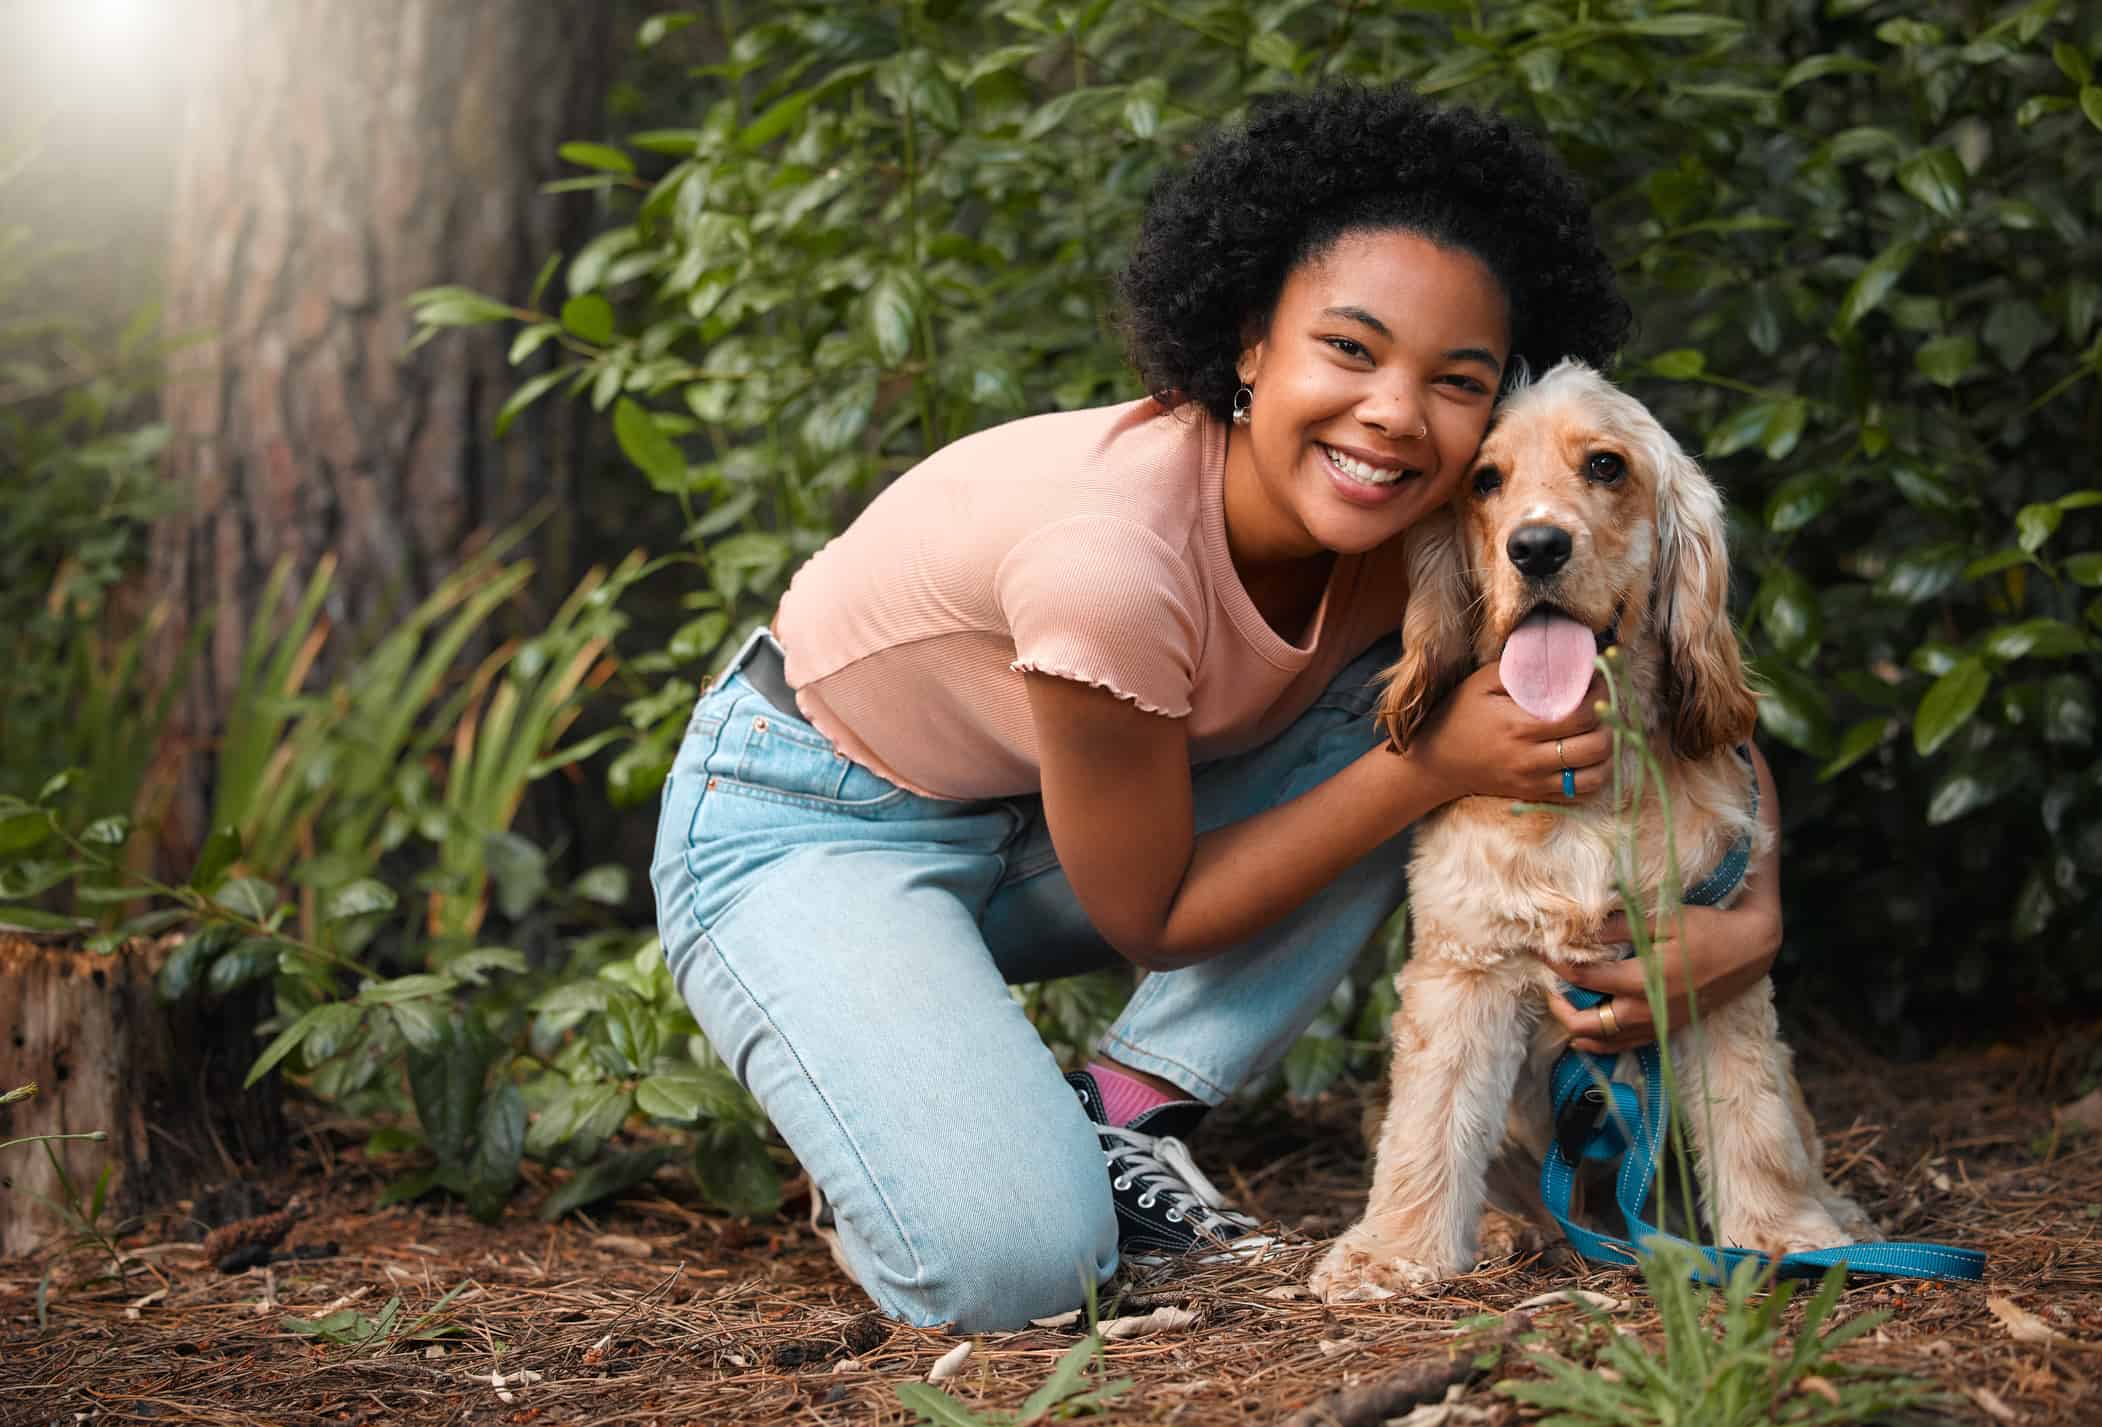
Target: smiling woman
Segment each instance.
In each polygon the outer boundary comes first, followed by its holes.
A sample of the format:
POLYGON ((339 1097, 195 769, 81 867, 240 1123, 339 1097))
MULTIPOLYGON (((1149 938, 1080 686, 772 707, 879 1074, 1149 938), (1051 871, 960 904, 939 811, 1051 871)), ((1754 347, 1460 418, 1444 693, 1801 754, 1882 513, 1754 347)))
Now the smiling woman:
POLYGON ((1271 1243, 1197 1172, 1178 1136, 1288 1049, 1404 893, 1398 836, 1425 813, 1465 793, 1541 798, 1573 767, 1579 796, 1596 789, 1606 742, 1588 711, 1554 722, 1525 716, 1489 676, 1464 683, 1402 758, 1388 753, 1369 717, 1410 591, 1397 537, 1447 501, 1467 472, 1510 372, 1575 354, 1604 360, 1628 322, 1580 194, 1537 143, 1496 119, 1432 106, 1402 90, 1331 89, 1261 102, 1245 127, 1217 132, 1156 192, 1122 287, 1134 361, 1152 396, 1120 406, 1035 416, 955 441, 900 477, 797 573, 777 611, 700 700, 664 791, 653 878, 667 963, 711 1042, 763 1106, 811 1175, 819 1231, 887 1313, 970 1330, 1011 1327, 1078 1302, 1077 1263, 1099 1279, 1120 1261, 1251 1253, 1271 1243), (1005 987, 1121 960, 1153 970, 1087 1067, 1064 1078, 1005 987))

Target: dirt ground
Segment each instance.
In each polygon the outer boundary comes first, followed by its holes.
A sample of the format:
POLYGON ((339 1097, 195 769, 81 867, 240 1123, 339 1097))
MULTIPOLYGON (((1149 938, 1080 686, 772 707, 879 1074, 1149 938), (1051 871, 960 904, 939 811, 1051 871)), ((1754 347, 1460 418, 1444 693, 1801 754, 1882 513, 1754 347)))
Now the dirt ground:
MULTIPOLYGON (((881 1321, 798 1219, 749 1225, 698 1207, 675 1180, 648 1185, 591 1218, 541 1224, 523 1191, 501 1224, 484 1228, 447 1202, 372 1209, 390 1167, 366 1162, 360 1127, 309 1122, 292 1177, 252 1188, 274 1206, 296 1191, 311 1207, 284 1245, 336 1246, 333 1255, 219 1273, 172 1218, 125 1237, 135 1264, 125 1284, 82 1282, 94 1260, 78 1253, 59 1263, 43 1328, 35 1304, 46 1261, 0 1263, 0 1424, 155 1423, 907 1424, 896 1386, 922 1381, 959 1338, 881 1321), (287 1319, 381 1319, 398 1296, 386 1333, 363 1347, 292 1331, 287 1319)), ((1825 1132, 1833 1174, 1893 1235, 1971 1244, 1992 1256, 1984 1286, 1863 1281, 1847 1291, 1841 1314, 1889 1307, 1894 1317, 1840 1354, 1934 1380, 1946 1397, 1914 1422, 2102 1424, 2102 1135, 2059 1123, 2052 1111, 2083 1091, 2098 1033, 2066 1034, 1917 1065, 1895 1066, 1798 1030, 1802 1078, 1825 1132)), ((1192 1321, 1107 1345, 1108 1374, 1135 1382, 1096 1420, 1108 1423, 1279 1423, 1342 1388, 1376 1382, 1454 1342, 1455 1324, 1567 1286, 1611 1295, 1617 1327, 1655 1339, 1656 1319, 1636 1278, 1537 1255, 1482 1270, 1427 1297, 1328 1309, 1298 1293, 1322 1238, 1349 1223, 1363 1196, 1358 1102, 1338 1092, 1309 1107, 1223 1108, 1199 1137, 1198 1158, 1238 1203, 1291 1229, 1294 1242, 1261 1264, 1111 1285, 1104 1316, 1178 1306, 1192 1321)), ((1013 1409, 1044 1380, 1077 1332, 1062 1328, 984 1335, 947 1389, 972 1408, 1013 1409)), ((1534 1420, 1491 1389, 1493 1379, 1532 1372, 1516 1349, 1443 1420, 1489 1424, 1534 1420)), ((1533 1314, 1550 1341, 1573 1344, 1579 1310, 1551 1305, 1533 1314)))

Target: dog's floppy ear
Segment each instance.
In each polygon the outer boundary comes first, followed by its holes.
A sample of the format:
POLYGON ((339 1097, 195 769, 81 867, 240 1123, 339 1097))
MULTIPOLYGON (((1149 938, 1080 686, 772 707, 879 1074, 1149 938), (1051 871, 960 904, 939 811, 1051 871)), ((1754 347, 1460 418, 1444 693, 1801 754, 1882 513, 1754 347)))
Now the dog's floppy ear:
POLYGON ((1738 642, 1728 611, 1729 566, 1723 501, 1718 490, 1696 463, 1658 426, 1650 443, 1658 485, 1659 558, 1656 593, 1666 632, 1666 690, 1674 747, 1679 756, 1693 760, 1747 741, 1756 722, 1756 696, 1747 683, 1738 642))
POLYGON ((1450 508, 1425 515, 1403 538, 1409 586, 1402 633, 1403 657, 1381 675, 1386 684, 1376 713, 1395 748, 1406 750, 1419 727, 1448 690, 1467 672, 1471 658, 1470 597, 1456 516, 1450 508))

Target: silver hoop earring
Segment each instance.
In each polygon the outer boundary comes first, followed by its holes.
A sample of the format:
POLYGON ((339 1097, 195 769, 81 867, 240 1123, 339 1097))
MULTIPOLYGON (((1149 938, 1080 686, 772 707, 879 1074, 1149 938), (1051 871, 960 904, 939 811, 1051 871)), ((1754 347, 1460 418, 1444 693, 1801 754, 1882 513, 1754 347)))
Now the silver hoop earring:
POLYGON ((1236 392, 1233 400, 1232 423, 1239 426, 1248 426, 1252 419, 1253 392, 1251 387, 1244 384, 1236 392))

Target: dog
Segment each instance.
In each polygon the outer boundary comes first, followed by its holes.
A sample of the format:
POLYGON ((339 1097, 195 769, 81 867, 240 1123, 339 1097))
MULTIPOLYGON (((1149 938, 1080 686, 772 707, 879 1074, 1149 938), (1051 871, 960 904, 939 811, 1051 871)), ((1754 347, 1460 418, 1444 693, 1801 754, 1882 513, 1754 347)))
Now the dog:
MULTIPOLYGON (((1718 491, 1644 406, 1580 363, 1565 362, 1505 399, 1450 510, 1424 519, 1404 537, 1410 584, 1401 659, 1386 672, 1378 716, 1402 751, 1447 690, 1483 663, 1502 659, 1506 688, 1531 710, 1539 700, 1574 709, 1590 680, 1593 651, 1620 645, 1629 705, 1661 767, 1683 886, 1693 885, 1744 838, 1755 863, 1768 848, 1745 746, 1757 714, 1728 612, 1724 506, 1718 491)), ((1601 923, 1621 902, 1614 876, 1627 830, 1609 787, 1568 809, 1515 812, 1509 798, 1462 797, 1415 828, 1409 875, 1413 937, 1391 1026, 1391 1083, 1367 1211, 1320 1260, 1310 1287, 1328 1302, 1386 1297, 1469 1271, 1477 1264, 1488 1170, 1502 1142, 1538 1157, 1550 1138, 1545 1074, 1570 1037, 1543 1009, 1561 984, 1536 953, 1573 964, 1617 957, 1595 943, 1601 923)), ((1720 1242, 1782 1253, 1874 1237, 1866 1215, 1824 1180, 1821 1145, 1778 1033, 1769 980, 1722 1006, 1703 1010, 1698 1030, 1673 1030, 1670 1047, 1688 1093, 1686 1116, 1709 1191, 1702 1209, 1720 1242)), ((1632 830, 1642 905, 1651 906, 1667 870, 1663 813, 1648 797, 1632 830)), ((1492 1214, 1489 1235, 1508 1249, 1514 1227, 1492 1214)))

